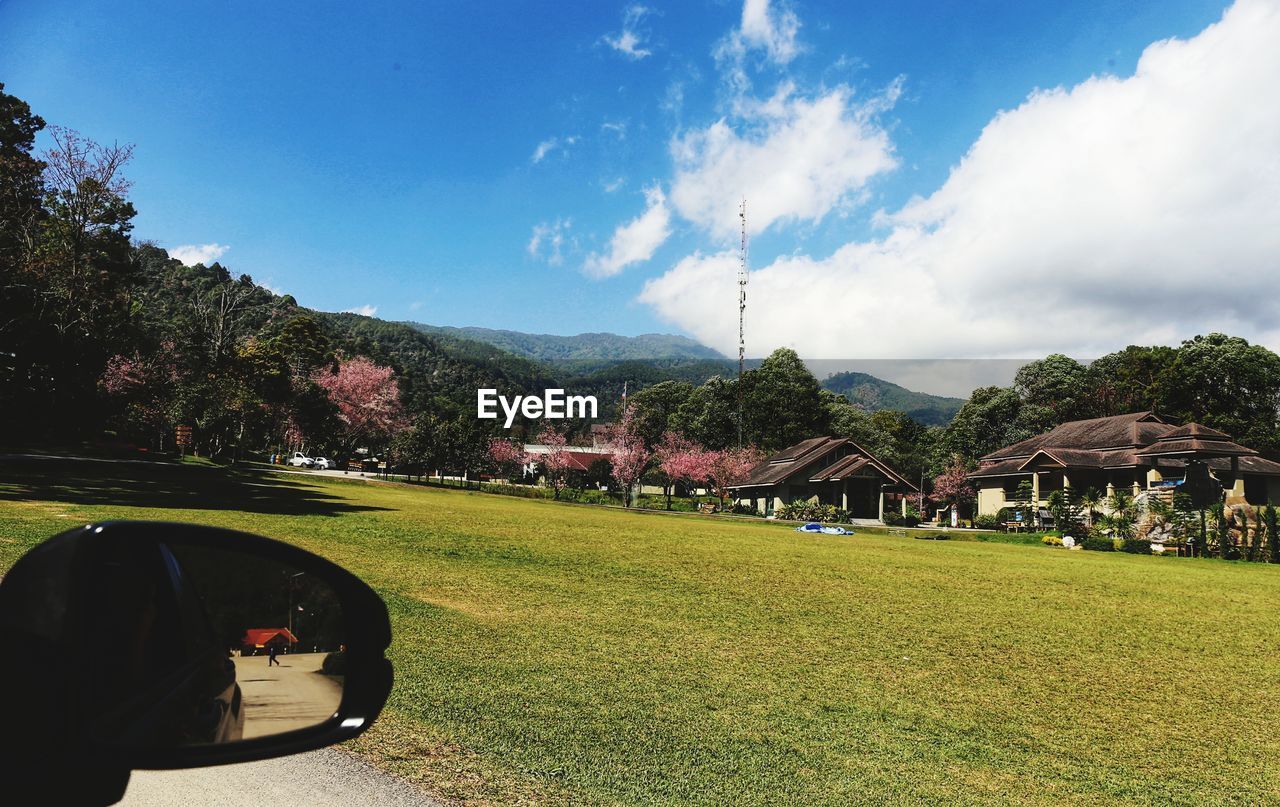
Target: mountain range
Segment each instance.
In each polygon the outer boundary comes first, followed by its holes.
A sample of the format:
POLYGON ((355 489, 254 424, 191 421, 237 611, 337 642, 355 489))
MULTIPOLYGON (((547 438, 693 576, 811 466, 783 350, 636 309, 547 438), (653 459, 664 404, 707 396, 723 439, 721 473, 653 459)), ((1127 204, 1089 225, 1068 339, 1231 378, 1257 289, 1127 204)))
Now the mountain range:
MULTIPOLYGON (((544 364, 566 376, 575 387, 618 387, 629 379, 634 388, 674 378, 700 384, 714 375, 731 376, 737 371, 736 362, 688 337, 670 334, 645 334, 630 337, 611 333, 586 333, 570 336, 539 334, 475 327, 436 326, 415 322, 401 323, 419 332, 457 344, 478 342, 532 362, 544 364)), ((946 425, 963 404, 965 400, 914 391, 865 373, 842 371, 821 381, 822 386, 870 412, 889 408, 904 412, 924 425, 946 425)), ((748 362, 751 367, 760 365, 758 359, 748 362)))

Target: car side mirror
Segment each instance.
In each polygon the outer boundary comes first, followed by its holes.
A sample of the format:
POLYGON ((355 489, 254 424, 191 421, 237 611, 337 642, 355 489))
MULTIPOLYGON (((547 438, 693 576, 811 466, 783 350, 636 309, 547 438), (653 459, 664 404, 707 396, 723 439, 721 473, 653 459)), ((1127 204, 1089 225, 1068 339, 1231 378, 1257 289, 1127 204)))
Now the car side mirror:
POLYGON ((0 691, 5 693, 7 719, 0 750, 24 758, 83 758, 116 769, 197 767, 263 759, 320 748, 358 735, 375 720, 390 691, 393 669, 384 655, 391 638, 386 606, 371 588, 342 568, 306 551, 266 538, 223 529, 175 523, 119 521, 86 526, 57 535, 24 555, 0 582, 0 691))

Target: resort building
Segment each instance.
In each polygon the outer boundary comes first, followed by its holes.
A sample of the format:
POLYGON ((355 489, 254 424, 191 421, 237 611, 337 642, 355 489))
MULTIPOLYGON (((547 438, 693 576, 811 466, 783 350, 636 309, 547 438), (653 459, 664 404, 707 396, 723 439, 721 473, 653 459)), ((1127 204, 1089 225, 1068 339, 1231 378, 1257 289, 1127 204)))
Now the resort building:
POLYGON ((967 476, 978 490, 978 515, 993 514, 1016 503, 1016 493, 1022 482, 1030 482, 1034 506, 1045 507, 1049 495, 1055 490, 1092 488, 1107 496, 1122 488, 1137 496, 1148 490, 1175 491, 1185 478, 1187 461, 1203 461, 1225 490, 1227 504, 1280 504, 1280 464, 1259 456, 1257 451, 1234 442, 1228 434, 1194 423, 1178 426, 1149 411, 1070 422, 982 457, 979 468, 967 476))
POLYGON ((835 506, 848 511, 853 518, 882 520, 887 506, 898 508, 906 515, 907 495, 919 491, 898 472, 847 438, 819 437, 803 441, 774 454, 753 469, 747 480, 733 489, 735 502, 752 507, 762 514, 772 515, 775 509, 789 503, 806 500, 835 506))

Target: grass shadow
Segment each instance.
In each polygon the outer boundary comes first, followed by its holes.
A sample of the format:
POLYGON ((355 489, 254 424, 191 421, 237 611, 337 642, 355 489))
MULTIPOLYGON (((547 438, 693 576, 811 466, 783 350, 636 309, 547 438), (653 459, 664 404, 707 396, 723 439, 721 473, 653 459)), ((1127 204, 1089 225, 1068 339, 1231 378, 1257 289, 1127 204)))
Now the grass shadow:
POLYGON ((298 483, 264 471, 169 463, 116 462, 16 457, 11 455, 0 460, 0 501, 46 501, 93 505, 171 509, 218 510, 277 515, 327 515, 384 510, 389 508, 353 504, 308 483, 298 483))

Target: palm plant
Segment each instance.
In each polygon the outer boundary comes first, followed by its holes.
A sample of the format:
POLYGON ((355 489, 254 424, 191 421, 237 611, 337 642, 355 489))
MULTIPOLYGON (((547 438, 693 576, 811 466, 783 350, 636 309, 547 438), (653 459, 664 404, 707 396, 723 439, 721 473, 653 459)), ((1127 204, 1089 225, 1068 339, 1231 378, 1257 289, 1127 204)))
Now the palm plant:
POLYGON ((1125 490, 1116 490, 1107 500, 1109 512, 1102 517, 1103 523, 1112 530, 1115 537, 1125 540, 1132 540, 1137 522, 1140 515, 1140 508, 1132 494, 1125 490))
POLYGON ((1103 500, 1103 496, 1098 489, 1091 487, 1084 490, 1079 499, 1081 506, 1084 507, 1087 514, 1087 527, 1092 528, 1095 522, 1096 512, 1103 500))

